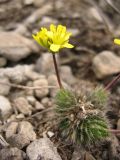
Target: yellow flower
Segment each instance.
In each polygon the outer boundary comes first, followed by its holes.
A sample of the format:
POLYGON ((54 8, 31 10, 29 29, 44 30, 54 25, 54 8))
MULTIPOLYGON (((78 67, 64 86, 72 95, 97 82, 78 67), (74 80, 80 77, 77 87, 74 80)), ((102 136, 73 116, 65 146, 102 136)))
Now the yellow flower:
POLYGON ((73 48, 74 46, 69 43, 69 39, 71 35, 71 33, 66 31, 66 27, 61 25, 56 26, 52 24, 51 23, 50 28, 49 32, 46 28, 41 28, 41 30, 35 35, 33 35, 33 38, 42 46, 46 48, 52 52, 55 53, 55 52, 59 52, 60 49, 65 48, 73 48))
POLYGON ((114 43, 118 45, 120 45, 120 39, 114 39, 114 43))

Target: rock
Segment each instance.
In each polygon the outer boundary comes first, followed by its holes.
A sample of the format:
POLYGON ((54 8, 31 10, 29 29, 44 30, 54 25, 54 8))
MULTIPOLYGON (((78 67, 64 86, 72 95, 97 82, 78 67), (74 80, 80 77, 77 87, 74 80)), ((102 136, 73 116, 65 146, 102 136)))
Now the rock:
POLYGON ((76 83, 76 80, 72 73, 72 71, 70 67, 68 66, 61 66, 60 68, 60 72, 62 80, 66 82, 67 84, 71 85, 76 83))
POLYGON ((27 98, 26 96, 27 100, 32 106, 35 105, 36 99, 32 96, 27 96, 27 98))
POLYGON ((42 105, 46 108, 48 108, 52 106, 53 104, 50 98, 46 97, 44 97, 41 101, 42 105))
POLYGON ((25 5, 29 5, 33 4, 34 0, 25 0, 23 1, 25 5))
POLYGON ((33 52, 35 52, 39 49, 35 46, 33 41, 28 39, 17 33, 11 32, 0 32, 0 55, 1 55, 9 60, 14 61, 15 61, 15 62, 20 60, 26 57, 32 53, 33 52))
POLYGON ((1 76, 6 77, 10 80, 10 81, 14 83, 19 83, 17 84, 25 82, 27 79, 26 72, 30 72, 28 71, 33 70, 33 66, 31 65, 18 65, 14 67, 2 68, 0 70, 0 76, 3 77, 1 76))
POLYGON ((26 99, 27 98, 21 97, 19 97, 15 99, 14 102, 14 107, 17 108, 17 109, 19 112, 24 114, 25 115, 31 115, 32 111, 31 110, 32 106, 30 105, 26 99))
POLYGON ((55 96, 59 89, 59 87, 56 75, 52 74, 49 76, 48 77, 48 84, 51 86, 56 86, 58 88, 50 88, 50 94, 53 98, 55 96))
POLYGON ((54 136, 54 133, 50 131, 48 131, 47 134, 49 137, 50 138, 54 136))
POLYGON ((9 85, 6 84, 10 82, 9 81, 8 78, 4 77, 0 77, 0 95, 6 96, 7 95, 8 95, 11 88, 9 85), (5 83, 5 84, 4 85, 4 83, 5 83))
POLYGON ((0 151, 0 160, 22 160, 26 158, 26 154, 22 151, 17 148, 5 148, 1 150, 0 151))
POLYGON ((75 149, 75 151, 74 151, 72 156, 72 160, 84 160, 82 159, 87 160, 97 160, 88 152, 84 152, 86 151, 81 148, 77 148, 79 149, 75 149))
POLYGON ((30 141, 34 141, 36 139, 36 135, 33 129, 33 127, 30 123, 26 121, 23 121, 19 123, 18 129, 18 133, 25 135, 26 135, 26 136, 30 141))
POLYGON ((12 112, 12 108, 10 103, 8 99, 6 97, 2 96, 0 96, 0 118, 5 119, 9 117, 12 112))
POLYGON ((37 7, 41 7, 46 0, 34 0, 34 5, 37 7))
POLYGON ((88 17, 89 15, 91 19, 92 18, 93 20, 93 18, 99 22, 103 22, 103 20, 98 10, 94 7, 90 7, 88 11, 88 15, 89 13, 88 17))
MULTIPOLYGON (((41 7, 36 10, 29 16, 25 19, 24 24, 26 26, 30 26, 28 25, 33 24, 37 21, 43 16, 49 13, 52 9, 53 8, 51 4, 50 6, 50 3, 47 3, 45 4, 41 7)), ((36 2, 36 0, 33 1, 36 2)), ((40 2, 41 0, 38 1, 40 2)), ((39 7, 38 5, 37 7, 39 7)))
POLYGON ((79 29, 75 28, 71 28, 67 30, 73 34, 71 35, 75 37, 78 36, 80 32, 79 29))
MULTIPOLYGON (((51 73, 55 73, 54 64, 53 63, 53 59, 51 53, 43 53, 41 57, 37 60, 35 67, 35 70, 40 73, 44 74, 48 75, 46 76, 53 74, 51 73)), ((58 62, 58 58, 57 56, 57 60, 58 62)))
POLYGON ((38 73, 30 70, 26 72, 26 77, 31 80, 33 81, 38 79, 45 78, 45 76, 43 75, 41 75, 38 73))
POLYGON ((41 20, 40 21, 39 25, 41 26, 39 27, 44 26, 49 27, 51 23, 52 24, 57 24, 59 22, 57 20, 47 16, 43 16, 41 20))
POLYGON ((2 135, 0 135, 0 150, 5 147, 8 147, 9 145, 6 141, 2 135))
POLYGON ((85 160, 97 160, 92 156, 93 155, 88 152, 86 152, 85 155, 85 160))
POLYGON ((107 76, 118 73, 120 72, 120 57, 116 56, 113 52, 109 51, 104 51, 100 53, 94 58, 92 64, 93 62, 93 70, 95 73, 97 78, 102 79, 106 77, 107 76))
POLYGON ((8 127, 7 126, 6 133, 5 132, 6 139, 7 139, 17 132, 18 124, 18 122, 11 122, 8 127))
POLYGON ((44 79, 39 79, 34 81, 33 83, 34 87, 43 87, 43 88, 36 90, 35 91, 35 95, 36 97, 41 99, 42 98, 48 95, 49 91, 48 87, 48 83, 47 79, 43 78, 44 79))
POLYGON ((25 119, 25 118, 24 114, 20 113, 22 114, 18 114, 16 117, 16 119, 23 120, 21 119, 25 119))
POLYGON ((36 139, 36 135, 31 124, 30 123, 26 121, 21 121, 23 122, 18 122, 20 123, 16 122, 16 123, 14 122, 11 123, 6 130, 6 138, 8 142, 9 142, 11 146, 16 147, 20 149, 21 149, 29 144, 30 142, 35 140, 36 139))
MULTIPOLYGON (((49 86, 55 86, 55 88, 50 88, 49 91, 50 89, 50 94, 53 98, 55 96, 59 89, 59 87, 56 75, 52 74, 49 76, 48 77, 48 82, 49 86)), ((62 86, 63 84, 64 88, 68 89, 69 87, 65 82, 61 80, 62 82, 62 86)))
POLYGON ((27 152, 26 152, 28 157, 29 157, 30 160, 39 160, 37 159, 46 160, 50 160, 48 159, 53 160, 62 160, 60 156, 58 155, 57 150, 54 146, 52 142, 47 138, 42 138, 38 140, 36 140, 30 144, 27 148, 27 152))
POLYGON ((18 24, 15 30, 13 31, 15 32, 25 36, 28 36, 28 31, 27 27, 23 24, 18 24))
POLYGON ((6 58, 2 57, 0 57, 0 67, 4 67, 7 63, 7 62, 6 58))
POLYGON ((120 130, 120 118, 117 123, 117 129, 120 130))
POLYGON ((44 107, 40 102, 36 101, 35 104, 35 109, 37 110, 41 110, 46 109, 44 107))

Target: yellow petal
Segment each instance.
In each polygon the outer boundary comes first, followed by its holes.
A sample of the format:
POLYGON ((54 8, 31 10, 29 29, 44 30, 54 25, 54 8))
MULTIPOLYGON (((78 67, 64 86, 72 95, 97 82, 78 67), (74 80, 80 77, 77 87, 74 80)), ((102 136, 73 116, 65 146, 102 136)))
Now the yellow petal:
POLYGON ((56 26, 52 24, 50 26, 50 31, 54 33, 55 31, 56 33, 56 26))
POLYGON ((39 41, 39 37, 36 35, 32 34, 32 36, 35 40, 36 41, 40 44, 39 41))
POLYGON ((66 43, 63 45, 62 44, 63 47, 68 48, 73 48, 74 46, 72 44, 66 43))
POLYGON ((64 35, 66 31, 66 27, 61 25, 58 25, 57 30, 58 33, 64 33, 64 35))
POLYGON ((60 48, 60 45, 53 44, 50 46, 50 50, 53 52, 58 52, 60 48))
POLYGON ((53 38, 53 32, 49 31, 45 34, 51 39, 53 38))
POLYGON ((114 43, 118 45, 120 45, 120 39, 114 39, 114 43))

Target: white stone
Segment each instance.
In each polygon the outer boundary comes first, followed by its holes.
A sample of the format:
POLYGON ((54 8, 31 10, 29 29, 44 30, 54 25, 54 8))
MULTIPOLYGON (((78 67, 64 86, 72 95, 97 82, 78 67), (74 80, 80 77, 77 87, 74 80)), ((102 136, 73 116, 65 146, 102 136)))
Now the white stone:
POLYGON ((0 96, 0 117, 4 119, 5 119, 11 114, 12 110, 12 109, 11 105, 9 101, 6 97, 2 96, 0 96))
POLYGON ((47 138, 43 138, 36 140, 30 144, 27 148, 27 156, 28 156, 30 160, 34 160, 41 159, 41 158, 47 160, 47 159, 56 160, 62 160, 58 153, 57 154, 57 149, 56 149, 51 141, 47 138))
POLYGON ((21 35, 17 33, 11 32, 0 32, 0 55, 1 55, 9 60, 14 61, 18 61, 26 57, 32 53, 33 52, 34 52, 38 51, 38 49, 32 40, 29 39, 24 37, 21 35))
POLYGON ((8 95, 11 88, 12 87, 6 84, 9 84, 9 82, 8 78, 4 77, 0 77, 0 95, 6 96, 7 95, 8 95))
POLYGON ((32 106, 30 105, 26 99, 27 98, 21 97, 19 97, 15 99, 14 102, 14 106, 19 112, 24 114, 25 115, 31 115, 32 111, 31 110, 32 106))
POLYGON ((35 95, 36 97, 41 99, 42 98, 48 95, 49 91, 48 87, 48 83, 47 79, 43 78, 44 79, 39 79, 34 81, 33 83, 34 87, 41 87, 41 89, 36 89, 35 91, 35 95), (43 88, 42 89, 42 87, 43 87, 43 88))
POLYGON ((104 51, 98 54, 98 55, 94 57, 92 64, 93 64, 93 68, 92 66, 94 72, 95 72, 97 78, 101 79, 106 77, 107 76, 119 73, 120 71, 120 57, 119 57, 112 52, 110 51, 104 51))

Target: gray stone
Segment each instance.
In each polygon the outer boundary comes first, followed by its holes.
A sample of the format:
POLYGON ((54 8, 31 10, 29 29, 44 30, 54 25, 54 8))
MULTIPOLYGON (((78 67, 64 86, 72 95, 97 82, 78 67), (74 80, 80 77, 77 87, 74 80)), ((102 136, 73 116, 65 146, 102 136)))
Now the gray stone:
POLYGON ((5 148, 1 150, 0 151, 0 160, 22 160, 26 158, 26 154, 22 151, 17 148, 5 148))
POLYGON ((109 51, 104 51, 98 54, 98 55, 94 57, 93 62, 93 70, 95 73, 97 78, 102 79, 106 77, 107 76, 118 73, 120 72, 120 57, 116 56, 113 52, 109 51))
POLYGON ((48 108, 52 106, 53 105, 52 100, 47 97, 44 97, 41 101, 42 105, 46 108, 48 108))
POLYGON ((48 95, 49 91, 48 87, 48 83, 47 79, 43 78, 44 79, 39 79, 34 81, 33 83, 34 87, 44 87, 40 89, 36 89, 35 91, 35 95, 36 97, 41 99, 42 98, 48 95))
POLYGON ((33 129, 33 127, 30 123, 26 121, 23 121, 19 123, 18 129, 18 133, 26 135, 26 136, 30 141, 34 141, 36 139, 36 135, 33 129))
POLYGON ((44 15, 40 21, 40 24, 39 22, 40 27, 43 26, 49 27, 51 23, 52 24, 57 24, 59 22, 57 20, 51 17, 45 16, 44 15))
POLYGON ((60 71, 61 77, 63 81, 70 85, 72 85, 76 83, 76 80, 72 73, 72 71, 70 67, 66 65, 67 66, 62 66, 60 67, 60 71))
POLYGON ((37 110, 41 110, 46 109, 44 107, 40 102, 36 101, 35 104, 35 109, 37 110))
POLYGON ((6 130, 6 133, 5 134, 7 139, 12 136, 12 135, 16 133, 18 125, 18 122, 11 122, 8 126, 6 130))
MULTIPOLYGON (((47 76, 53 74, 51 73, 55 73, 55 71, 53 61, 52 54, 50 53, 43 53, 41 57, 37 60, 35 67, 35 70, 40 73, 47 75, 47 76)), ((58 57, 56 57, 57 59, 58 62, 58 57)), ((59 63, 58 64, 59 66, 59 63)))
POLYGON ((4 77, 0 77, 0 95, 1 95, 5 96, 9 94, 11 87, 8 85, 7 85, 9 82, 8 78, 4 77))
POLYGON ((25 5, 29 5, 33 4, 34 0, 25 0, 23 1, 25 5))
POLYGON ((36 135, 31 124, 30 123, 26 121, 21 121, 23 122, 12 122, 8 127, 6 130, 6 138, 8 142, 9 142, 11 146, 16 147, 20 149, 21 149, 29 144, 30 144, 30 142, 35 140, 36 139, 36 135))
POLYGON ((46 0, 34 0, 34 5, 37 7, 41 7, 46 0))
POLYGON ((18 83, 18 84, 26 81, 27 79, 26 72, 31 72, 29 71, 33 70, 33 65, 18 65, 14 67, 2 68, 0 70, 0 76, 3 77, 1 76, 6 77, 10 80, 10 81, 14 83, 18 83))
MULTIPOLYGON (((52 88, 48 89, 50 90, 50 94, 53 98, 55 96, 59 89, 60 88, 58 84, 57 78, 55 74, 50 74, 52 75, 48 76, 48 82, 49 86, 53 86, 56 88, 52 88)), ((68 83, 66 83, 61 79, 62 85, 65 86, 63 87, 67 89, 70 87, 66 84, 68 83)))
POLYGON ((56 75, 52 74, 48 77, 48 84, 51 86, 56 86, 56 88, 50 88, 50 94, 53 98, 55 96, 59 89, 59 87, 56 75))
POLYGON ((7 63, 7 62, 6 58, 2 57, 0 57, 0 67, 4 67, 7 63))
POLYGON ((57 149, 56 149, 51 141, 47 138, 42 138, 38 140, 36 140, 30 144, 27 148, 27 152, 26 152, 28 157, 29 157, 30 160, 39 160, 37 159, 46 160, 50 160, 48 159, 53 160, 62 160, 58 153, 57 154, 57 149))
POLYGON ((98 10, 94 7, 90 7, 87 13, 88 13, 88 16, 93 19, 93 18, 99 22, 103 22, 103 20, 98 10))
POLYGON ((74 37, 79 35, 80 31, 79 29, 75 28, 71 28, 67 30, 72 33, 72 37, 73 35, 74 37))
POLYGON ((29 70, 29 71, 26 72, 26 77, 31 80, 33 81, 41 78, 44 78, 45 76, 38 73, 34 71, 29 70))
POLYGON ((31 112, 32 107, 28 102, 25 97, 19 97, 15 99, 14 102, 14 107, 17 108, 17 109, 19 112, 24 114, 25 115, 31 115, 32 111, 31 112))
POLYGON ((27 100, 32 106, 35 105, 36 100, 35 97, 31 96, 27 96, 27 98, 26 96, 27 100))
POLYGON ((26 57, 32 53, 32 52, 36 52, 38 48, 34 45, 33 41, 28 39, 29 38, 22 37, 24 36, 17 34, 19 33, 9 32, 0 32, 0 55, 1 55, 9 60, 14 61, 18 61, 26 57))
POLYGON ((2 96, 0 96, 0 118, 4 119, 8 118, 8 115, 9 117, 12 111, 12 108, 10 103, 8 99, 6 97, 2 96))

